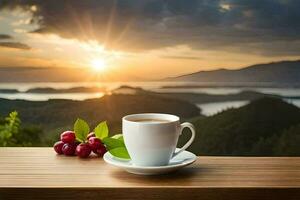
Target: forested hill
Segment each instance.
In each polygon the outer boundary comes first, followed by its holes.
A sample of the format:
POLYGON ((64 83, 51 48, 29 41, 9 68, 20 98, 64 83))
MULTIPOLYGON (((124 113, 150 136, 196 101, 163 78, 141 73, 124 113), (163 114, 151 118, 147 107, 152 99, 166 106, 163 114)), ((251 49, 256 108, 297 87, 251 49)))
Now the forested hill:
MULTIPOLYGON (((199 114, 200 110, 194 105, 188 102, 167 97, 163 97, 157 94, 141 92, 141 93, 128 95, 124 94, 117 94, 107 95, 102 98, 82 101, 60 100, 51 100, 43 102, 34 102, 18 100, 10 100, 0 99, 0 114, 2 117, 15 109, 19 112, 23 127, 28 129, 23 129, 22 134, 27 133, 26 137, 18 138, 23 142, 31 142, 32 145, 42 145, 51 146, 62 130, 71 129, 74 121, 77 117, 85 119, 93 126, 100 121, 107 120, 111 130, 111 134, 121 133, 121 120, 122 116, 133 113, 150 112, 159 112, 175 114, 181 116, 184 121, 189 120, 195 125, 197 133, 195 142, 191 146, 190 150, 198 155, 211 155, 282 156, 300 156, 300 109, 297 107, 284 101, 279 98, 267 97, 255 100, 242 107, 234 109, 230 109, 209 117, 204 117, 199 114), (33 142, 31 136, 42 139, 33 142)), ((184 133, 179 143, 180 147, 189 136, 189 133, 184 133)))
MULTIPOLYGON (((197 132, 196 140, 190 149, 193 152, 199 155, 257 155, 255 156, 272 155, 300 155, 300 109, 277 98, 261 98, 263 99, 256 100, 247 105, 237 109, 230 109, 210 117, 191 120, 195 125, 197 132)), ((189 134, 184 134, 187 138, 189 134)))
POLYGON ((65 127, 72 127, 75 120, 79 117, 88 120, 91 124, 95 124, 106 119, 113 129, 120 131, 122 117, 129 114, 150 112, 167 113, 174 114, 186 119, 189 118, 199 116, 201 110, 195 105, 185 101, 144 92, 143 94, 119 94, 105 95, 104 97, 97 99, 93 99, 81 101, 65 100, 51 100, 34 102, 36 101, 14 100, 0 99, 0 116, 5 116, 10 112, 15 110, 19 112, 21 118, 23 123, 38 125, 47 131, 54 129, 65 127))

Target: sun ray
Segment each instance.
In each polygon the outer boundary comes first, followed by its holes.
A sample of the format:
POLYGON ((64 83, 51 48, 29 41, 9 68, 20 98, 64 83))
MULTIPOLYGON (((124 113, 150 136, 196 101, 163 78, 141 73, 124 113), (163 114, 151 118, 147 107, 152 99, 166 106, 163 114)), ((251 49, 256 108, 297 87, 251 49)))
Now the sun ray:
POLYGON ((100 58, 91 60, 91 64, 90 62, 92 68, 96 71, 104 71, 107 66, 107 64, 104 59, 98 59, 100 58))

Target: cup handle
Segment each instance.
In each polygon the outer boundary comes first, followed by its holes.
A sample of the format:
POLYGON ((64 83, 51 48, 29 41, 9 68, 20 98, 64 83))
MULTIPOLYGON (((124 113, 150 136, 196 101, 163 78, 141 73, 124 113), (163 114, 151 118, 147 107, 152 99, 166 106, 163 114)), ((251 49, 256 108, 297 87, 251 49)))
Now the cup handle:
POLYGON ((188 122, 184 122, 186 123, 183 123, 179 126, 181 126, 180 131, 180 136, 182 133, 184 128, 189 128, 191 132, 192 135, 188 142, 178 151, 173 154, 172 158, 176 156, 182 152, 186 149, 191 145, 195 138, 195 134, 196 134, 194 125, 188 122))

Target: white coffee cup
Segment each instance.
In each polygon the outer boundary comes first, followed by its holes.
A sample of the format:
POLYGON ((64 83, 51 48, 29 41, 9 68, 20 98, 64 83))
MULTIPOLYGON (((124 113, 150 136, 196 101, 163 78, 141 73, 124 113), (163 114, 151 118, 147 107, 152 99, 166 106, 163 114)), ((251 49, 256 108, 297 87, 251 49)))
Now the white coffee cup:
POLYGON ((133 163, 134 164, 140 166, 161 166, 168 165, 170 160, 177 155, 182 152, 191 145, 194 140, 195 136, 195 129, 192 124, 187 122, 180 124, 180 120, 178 116, 167 114, 146 113, 142 114, 136 114, 130 115, 123 117, 122 122, 122 126, 124 139, 126 147, 133 163), (180 136, 184 128, 189 128, 192 134, 191 138, 179 151, 175 152, 179 136, 180 136), (153 118, 153 121, 148 120, 153 118))

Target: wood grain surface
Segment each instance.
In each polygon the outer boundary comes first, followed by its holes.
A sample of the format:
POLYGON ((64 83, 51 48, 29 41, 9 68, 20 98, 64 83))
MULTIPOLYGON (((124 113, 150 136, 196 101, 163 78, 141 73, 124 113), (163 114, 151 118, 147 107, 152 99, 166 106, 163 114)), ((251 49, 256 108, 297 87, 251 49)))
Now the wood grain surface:
POLYGON ((195 163, 177 172, 166 175, 152 176, 143 176, 130 174, 107 164, 100 158, 94 157, 86 160, 73 157, 57 156, 51 148, 0 148, 0 199, 54 199, 98 199, 213 199, 283 199, 300 199, 300 157, 199 157, 195 163))

